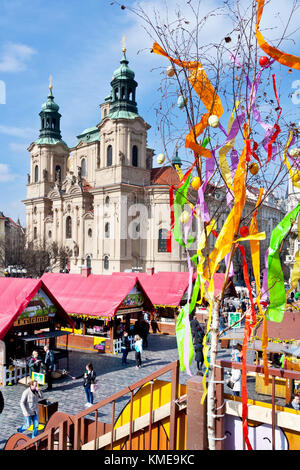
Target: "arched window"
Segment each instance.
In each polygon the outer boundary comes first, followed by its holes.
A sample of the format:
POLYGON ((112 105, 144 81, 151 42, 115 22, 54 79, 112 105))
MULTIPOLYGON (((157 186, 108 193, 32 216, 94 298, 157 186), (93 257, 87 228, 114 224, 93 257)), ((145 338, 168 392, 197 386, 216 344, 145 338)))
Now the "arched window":
POLYGON ((112 147, 110 144, 107 148, 107 166, 112 166, 112 147))
POLYGON ((110 226, 109 222, 106 222, 105 227, 105 238, 110 238, 110 226))
POLYGON ((36 165, 34 171, 34 180, 36 184, 39 180, 39 169, 38 165, 36 165))
POLYGON ((138 167, 138 149, 136 145, 134 145, 132 149, 132 166, 138 167))
POLYGON ((104 259, 104 269, 107 270, 109 269, 109 260, 108 256, 105 256, 104 259))
POLYGON ((92 230, 90 227, 88 230, 88 237, 91 238, 92 238, 92 230))
POLYGON ((37 237, 37 227, 34 227, 34 238, 36 241, 37 237))
POLYGON ((81 173, 82 177, 86 177, 87 172, 86 161, 84 158, 81 163, 81 173))
POLYGON ((109 207, 110 201, 110 200, 109 196, 106 196, 105 201, 105 206, 108 207, 109 207))
POLYGON ((159 229, 158 238, 158 252, 167 252, 167 232, 169 232, 165 229, 159 229))
POLYGON ((55 170, 55 181, 60 182, 61 182, 61 167, 58 165, 56 165, 55 170))
POLYGON ((72 238, 72 221, 71 216, 67 216, 66 221, 66 237, 67 239, 72 238))
POLYGON ((86 264, 87 268, 91 268, 91 257, 89 256, 87 256, 86 260, 86 264))

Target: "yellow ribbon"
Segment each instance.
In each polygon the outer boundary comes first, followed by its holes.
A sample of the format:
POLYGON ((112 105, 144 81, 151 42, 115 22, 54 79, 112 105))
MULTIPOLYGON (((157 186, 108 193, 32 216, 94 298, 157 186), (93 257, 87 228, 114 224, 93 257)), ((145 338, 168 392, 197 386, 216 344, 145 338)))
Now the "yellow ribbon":
MULTIPOLYGON (((233 189, 233 182, 231 173, 226 157, 227 153, 232 149, 235 143, 235 138, 234 138, 223 146, 219 152, 219 164, 222 176, 228 188, 231 190, 233 189)), ((229 120, 228 127, 228 135, 230 132, 231 128, 234 121, 234 114, 238 107, 240 103, 241 102, 237 101, 232 113, 232 114, 229 120)))

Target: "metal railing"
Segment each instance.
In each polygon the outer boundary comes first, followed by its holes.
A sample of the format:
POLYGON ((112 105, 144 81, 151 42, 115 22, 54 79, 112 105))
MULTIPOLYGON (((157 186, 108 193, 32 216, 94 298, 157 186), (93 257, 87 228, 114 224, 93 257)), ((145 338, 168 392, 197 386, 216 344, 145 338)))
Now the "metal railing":
POLYGON ((94 417, 93 436, 88 442, 94 442, 93 448, 97 451, 97 445, 99 434, 99 412, 103 407, 111 404, 112 408, 111 413, 111 437, 110 448, 113 449, 114 443, 114 433, 116 406, 116 401, 126 395, 130 394, 130 399, 129 444, 129 450, 132 450, 133 428, 133 414, 134 392, 146 384, 150 384, 149 436, 148 446, 151 450, 152 428, 153 404, 153 398, 154 380, 171 371, 170 423, 169 446, 169 450, 176 450, 177 423, 178 409, 177 405, 179 385, 179 361, 174 361, 155 372, 118 392, 74 416, 71 417, 71 422, 73 429, 70 434, 70 417, 66 416, 56 426, 46 427, 44 432, 28 442, 18 446, 17 450, 32 450, 37 449, 50 450, 54 450, 55 446, 55 441, 58 442, 57 450, 80 450, 86 442, 83 436, 84 420, 87 419, 91 420, 91 413, 94 417))

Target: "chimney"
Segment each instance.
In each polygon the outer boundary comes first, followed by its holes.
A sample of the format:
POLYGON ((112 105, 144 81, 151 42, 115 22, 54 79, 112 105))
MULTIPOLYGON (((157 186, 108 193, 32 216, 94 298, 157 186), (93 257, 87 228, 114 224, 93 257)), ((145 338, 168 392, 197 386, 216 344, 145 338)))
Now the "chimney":
POLYGON ((91 273, 91 267, 83 266, 81 268, 81 273, 82 277, 88 277, 91 273))
POLYGON ((146 271, 147 274, 151 276, 152 275, 154 274, 154 267, 150 267, 152 268, 147 268, 146 271))

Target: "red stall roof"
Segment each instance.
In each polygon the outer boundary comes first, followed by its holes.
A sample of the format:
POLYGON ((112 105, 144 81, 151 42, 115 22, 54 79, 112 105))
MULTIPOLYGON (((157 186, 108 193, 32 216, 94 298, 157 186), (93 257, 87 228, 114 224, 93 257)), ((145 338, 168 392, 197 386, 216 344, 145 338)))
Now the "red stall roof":
MULTIPOLYGON (((158 306, 159 305, 175 307, 179 306, 183 296, 188 288, 189 282, 189 272, 160 272, 152 274, 140 273, 123 272, 121 273, 113 273, 113 277, 118 276, 128 277, 137 276, 142 286, 148 295, 153 304, 158 306)), ((195 276, 193 276, 194 280, 195 276)))
POLYGON ((24 310, 40 288, 43 289, 46 294, 57 308, 58 313, 73 326, 73 322, 53 294, 41 280, 37 279, 10 278, 0 277, 0 340, 3 339, 12 326, 14 322, 24 310))
MULTIPOLYGON (((113 276, 137 276, 140 282, 153 304, 159 306, 159 305, 163 306, 178 307, 184 295, 188 288, 189 282, 189 272, 159 272, 151 274, 143 273, 138 273, 124 272, 122 273, 113 273, 113 276)), ((221 293, 224 281, 225 275, 224 273, 216 273, 214 276, 214 287, 215 297, 221 293)), ((230 290, 232 296, 236 295, 234 287, 230 279, 230 290)), ((195 272, 193 275, 193 282, 196 278, 195 272)))
POLYGON ((113 317, 117 312, 124 299, 136 285, 143 292, 145 300, 144 304, 146 308, 152 311, 154 308, 147 294, 138 280, 137 276, 131 276, 125 277, 105 275, 91 275, 84 277, 79 274, 45 273, 41 279, 54 294, 69 314, 73 314, 93 316, 113 317))
MULTIPOLYGON (((280 339, 282 342, 287 341, 293 340, 298 341, 300 340, 300 312, 296 311, 286 311, 283 318, 282 322, 278 323, 278 322, 267 321, 267 328, 269 340, 272 341, 280 339)), ((255 336, 261 339, 262 337, 262 322, 258 328, 256 332, 255 336)))

